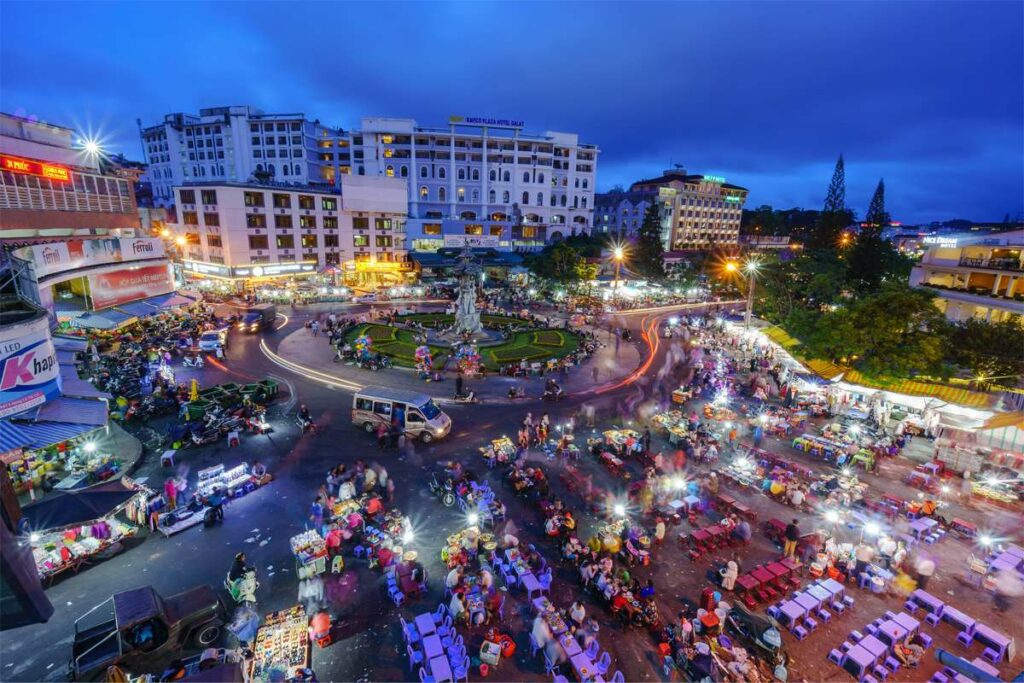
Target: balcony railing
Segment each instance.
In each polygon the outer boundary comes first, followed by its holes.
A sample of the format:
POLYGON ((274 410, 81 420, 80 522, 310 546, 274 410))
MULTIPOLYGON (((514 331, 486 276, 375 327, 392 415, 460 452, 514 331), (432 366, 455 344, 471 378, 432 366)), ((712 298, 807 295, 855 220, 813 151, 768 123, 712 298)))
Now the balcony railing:
POLYGON ((992 293, 991 288, 979 287, 952 287, 944 285, 934 284, 922 282, 921 286, 936 290, 958 294, 968 295, 997 300, 1024 302, 1024 294, 1020 293, 1012 295, 1005 293, 992 293))
POLYGON ((959 262, 959 266, 1016 271, 1024 271, 1024 266, 1019 259, 1009 258, 988 258, 962 257, 959 262))

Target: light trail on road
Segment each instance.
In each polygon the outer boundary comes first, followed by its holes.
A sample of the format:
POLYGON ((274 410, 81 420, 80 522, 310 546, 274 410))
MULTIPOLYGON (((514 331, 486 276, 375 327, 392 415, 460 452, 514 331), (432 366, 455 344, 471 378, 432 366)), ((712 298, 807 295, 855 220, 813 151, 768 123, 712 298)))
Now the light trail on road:
POLYGON ((365 386, 296 364, 281 357, 269 349, 264 339, 260 341, 260 349, 267 358, 277 365, 310 380, 349 391, 360 391, 365 386))

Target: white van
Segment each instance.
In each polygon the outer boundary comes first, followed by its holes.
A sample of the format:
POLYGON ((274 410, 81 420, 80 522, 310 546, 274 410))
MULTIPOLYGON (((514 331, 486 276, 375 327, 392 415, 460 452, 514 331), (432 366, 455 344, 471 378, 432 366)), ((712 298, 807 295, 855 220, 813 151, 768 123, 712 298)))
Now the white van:
POLYGON ((378 424, 382 423, 390 429, 393 417, 397 416, 407 435, 412 438, 416 438, 426 443, 446 436, 451 430, 451 418, 438 408, 429 395, 422 393, 376 386, 369 386, 356 393, 353 398, 352 419, 353 423, 361 426, 369 433, 375 432, 378 424))

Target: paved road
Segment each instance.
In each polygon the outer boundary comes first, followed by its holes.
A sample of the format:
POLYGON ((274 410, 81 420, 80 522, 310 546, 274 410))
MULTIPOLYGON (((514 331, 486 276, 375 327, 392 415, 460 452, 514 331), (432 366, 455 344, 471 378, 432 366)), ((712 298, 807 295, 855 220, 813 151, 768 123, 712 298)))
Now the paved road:
MULTIPOLYGON (((358 458, 385 463, 399 493, 396 503, 423 531, 415 542, 437 588, 441 580, 440 549, 445 537, 463 526, 455 511, 443 508, 430 498, 424 480, 435 462, 457 457, 470 464, 477 447, 493 436, 513 432, 527 409, 536 414, 553 406, 536 401, 480 406, 447 405, 455 426, 451 437, 428 447, 418 447, 408 462, 397 462, 395 452, 378 452, 372 439, 348 420, 352 393, 289 373, 269 361, 259 348, 263 339, 272 350, 281 339, 300 327, 309 314, 326 306, 283 311, 289 318, 279 318, 279 329, 256 336, 233 335, 227 358, 200 371, 182 370, 182 378, 197 377, 202 385, 277 377, 288 394, 268 412, 275 431, 269 436, 244 436, 241 448, 229 449, 222 443, 179 453, 177 466, 192 471, 221 461, 228 467, 240 461, 263 460, 275 477, 274 483, 227 506, 224 525, 210 529, 194 528, 168 539, 155 534, 136 542, 121 555, 58 581, 46 591, 56 610, 48 624, 33 625, 6 632, 0 646, 0 680, 59 680, 65 676, 75 619, 115 591, 149 583, 165 596, 205 582, 219 588, 235 553, 242 549, 259 570, 261 586, 258 594, 261 612, 284 608, 297 602, 297 585, 287 539, 304 529, 310 503, 328 468, 341 461, 350 465, 358 458), (298 401, 308 405, 321 429, 300 439, 293 419, 298 401)), ((336 596, 333 609, 352 636, 336 647, 315 651, 314 664, 322 680, 407 679, 410 672, 401 670, 393 631, 395 610, 378 589, 376 576, 363 569, 346 573, 343 582, 328 589, 336 596)), ((592 400, 600 410, 611 411, 632 389, 625 384, 591 396, 576 396, 560 403, 552 412, 555 419, 576 409, 583 400, 592 400)), ((649 331, 658 319, 650 314, 626 314, 618 318, 634 332, 633 345, 648 346, 640 324, 649 331)), ((150 453, 140 474, 159 486, 164 476, 150 453)), ((658 365, 653 361, 644 368, 648 373, 658 365)), ((381 374, 372 376, 374 382, 386 380, 381 374)), ((420 604, 436 604, 436 598, 420 604)))

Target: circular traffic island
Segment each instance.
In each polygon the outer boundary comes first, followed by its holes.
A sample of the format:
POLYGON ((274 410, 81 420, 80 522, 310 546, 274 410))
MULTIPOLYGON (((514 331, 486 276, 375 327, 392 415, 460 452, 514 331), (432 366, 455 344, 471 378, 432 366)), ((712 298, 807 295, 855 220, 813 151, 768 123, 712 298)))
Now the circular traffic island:
MULTIPOLYGON (((455 320, 453 315, 441 313, 415 313, 399 317, 399 324, 365 323, 356 325, 345 334, 344 343, 353 348, 366 346, 368 340, 370 353, 380 353, 388 357, 394 366, 416 368, 420 360, 417 354, 425 345, 429 350, 434 369, 442 369, 461 343, 445 341, 438 332, 451 326, 455 320)), ((540 362, 562 358, 578 349, 580 345, 580 336, 569 330, 549 328, 529 328, 527 321, 509 316, 482 314, 481 322, 490 334, 490 339, 474 342, 480 357, 480 365, 490 372, 497 372, 503 366, 523 361, 540 362)))

